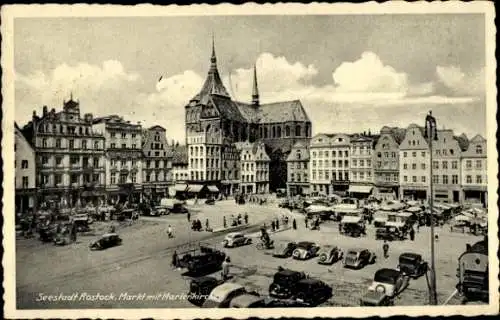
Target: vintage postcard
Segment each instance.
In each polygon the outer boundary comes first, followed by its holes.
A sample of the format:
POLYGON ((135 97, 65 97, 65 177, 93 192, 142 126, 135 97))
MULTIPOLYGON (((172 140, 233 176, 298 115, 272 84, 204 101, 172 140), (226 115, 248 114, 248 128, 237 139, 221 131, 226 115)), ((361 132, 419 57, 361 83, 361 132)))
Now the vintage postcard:
POLYGON ((275 317, 357 317, 403 315, 478 315, 499 313, 498 250, 496 79, 494 8, 489 2, 405 3, 398 3, 152 6, 48 5, 5 5, 1 11, 4 191, 3 206, 5 314, 7 318, 160 318, 167 319, 275 317))

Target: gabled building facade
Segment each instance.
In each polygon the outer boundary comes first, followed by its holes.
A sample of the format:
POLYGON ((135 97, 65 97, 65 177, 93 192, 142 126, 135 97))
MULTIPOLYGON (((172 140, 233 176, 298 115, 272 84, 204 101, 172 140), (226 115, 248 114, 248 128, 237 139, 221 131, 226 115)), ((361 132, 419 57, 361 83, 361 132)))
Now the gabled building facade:
POLYGON ((92 114, 86 114, 82 117, 80 113, 80 104, 71 97, 69 101, 63 101, 63 110, 57 113, 54 108, 49 111, 47 107, 43 106, 43 114, 39 117, 34 110, 32 120, 22 130, 24 135, 33 146, 36 154, 36 166, 39 203, 43 205, 56 204, 63 206, 83 205, 87 202, 96 203, 104 199, 105 172, 104 135, 94 130, 92 126, 92 114))
POLYGON ((400 199, 411 199, 424 201, 427 200, 429 187, 430 172, 429 168, 430 162, 429 147, 424 135, 424 129, 416 124, 410 124, 406 130, 405 137, 399 147, 399 167, 400 199))
MULTIPOLYGON (((299 100, 265 104, 260 103, 255 66, 254 70, 254 83, 251 103, 245 103, 232 100, 228 92, 224 86, 217 68, 217 60, 213 46, 210 67, 206 80, 199 93, 194 96, 185 107, 186 144, 189 150, 188 154, 189 178, 191 182, 202 184, 214 184, 226 192, 234 192, 234 183, 222 178, 223 162, 223 152, 233 153, 228 147, 233 143, 247 141, 251 143, 259 141, 264 143, 266 151, 270 158, 270 188, 274 190, 286 187, 286 159, 293 145, 298 141, 309 142, 311 135, 311 123, 302 105, 299 100)), ((225 154, 224 158, 231 157, 225 154)))
POLYGON ((360 198, 366 197, 372 194, 374 185, 374 174, 372 161, 374 148, 378 137, 369 133, 359 134, 351 135, 350 142, 350 183, 348 191, 353 196, 360 198))
POLYGON ((16 213, 23 213, 34 210, 36 207, 37 194, 36 189, 36 158, 35 151, 32 146, 24 136, 16 123, 15 125, 15 142, 14 146, 15 158, 15 199, 16 213))
POLYGON ((463 201, 467 203, 474 203, 481 204, 486 207, 487 203, 487 140, 479 135, 477 135, 471 139, 466 149, 462 154, 461 165, 461 182, 463 193, 463 201))
POLYGON ((291 196, 309 194, 309 162, 310 158, 309 151, 309 146, 303 142, 297 142, 293 147, 287 159, 287 194, 291 196))
POLYGON ((400 182, 399 178, 399 146, 405 136, 405 129, 384 126, 380 131, 380 136, 374 148, 373 159, 374 183, 380 194, 393 194, 396 198, 399 197, 399 186, 400 182))
POLYGON ((169 150, 166 135, 166 129, 157 125, 149 128, 143 131, 142 143, 143 159, 142 170, 143 192, 144 196, 150 199, 157 200, 168 195, 168 189, 172 182, 172 156, 169 150))
POLYGON ((239 152, 240 166, 240 178, 239 176, 240 184, 240 192, 246 194, 251 194, 256 193, 260 194, 269 192, 269 167, 270 159, 266 153, 264 142, 252 142, 246 141, 244 142, 238 142, 234 144, 239 152))
POLYGON ((105 137, 106 167, 106 190, 108 194, 108 199, 111 203, 124 202, 126 201, 139 202, 142 194, 142 177, 143 173, 142 168, 143 157, 142 142, 142 126, 139 124, 134 124, 117 115, 95 118, 92 123, 92 129, 105 137))

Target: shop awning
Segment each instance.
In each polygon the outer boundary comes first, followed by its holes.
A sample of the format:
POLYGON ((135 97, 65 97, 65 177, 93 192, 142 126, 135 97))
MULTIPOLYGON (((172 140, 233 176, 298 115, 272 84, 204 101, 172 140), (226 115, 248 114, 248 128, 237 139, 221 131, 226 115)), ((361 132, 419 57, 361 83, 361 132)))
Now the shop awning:
POLYGON ((361 217, 353 216, 344 216, 342 220, 341 221, 342 224, 356 223, 360 223, 362 219, 361 217))
POLYGON ((207 187, 210 192, 218 193, 219 191, 219 190, 216 186, 212 185, 210 185, 207 187))
POLYGON ((186 184, 177 184, 174 186, 174 190, 177 191, 182 192, 187 191, 188 187, 188 185, 186 184))
POLYGON ((371 192, 373 188, 372 186, 354 185, 350 185, 348 191, 350 193, 367 193, 367 194, 371 193, 371 192))
POLYGON ((203 189, 204 186, 202 185, 196 184, 192 184, 194 185, 189 185, 188 188, 188 192, 198 193, 199 192, 203 189))

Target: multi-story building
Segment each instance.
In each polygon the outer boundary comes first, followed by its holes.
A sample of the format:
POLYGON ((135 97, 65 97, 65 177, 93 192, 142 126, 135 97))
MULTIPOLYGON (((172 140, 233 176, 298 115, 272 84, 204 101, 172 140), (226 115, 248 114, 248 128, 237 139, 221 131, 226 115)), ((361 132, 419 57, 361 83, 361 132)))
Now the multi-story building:
POLYGON ((456 203, 460 202, 461 185, 460 172, 461 146, 451 130, 438 130, 437 135, 437 140, 433 140, 432 144, 433 160, 432 158, 433 173, 432 177, 433 187, 433 198, 435 202, 456 203))
POLYGON ((287 159, 287 193, 289 196, 300 195, 309 193, 309 162, 310 158, 309 153, 309 146, 303 142, 297 142, 293 147, 287 159))
POLYGON ((372 162, 374 174, 374 182, 379 194, 392 194, 396 199, 399 195, 399 145, 404 139, 406 130, 400 128, 384 126, 381 130, 379 139, 375 145, 372 162))
POLYGON ((265 193, 269 192, 269 165, 270 159, 266 152, 264 143, 260 142, 252 142, 247 141, 243 142, 238 142, 234 144, 240 153, 240 192, 245 194, 260 193, 265 193))
POLYGON ((399 147, 399 170, 400 192, 400 198, 407 198, 424 201, 427 200, 429 186, 430 172, 429 168, 430 162, 429 148, 425 137, 423 128, 415 124, 410 124, 406 130, 405 137, 399 147))
POLYGON ((222 193, 227 196, 227 195, 236 193, 239 189, 240 177, 240 152, 234 144, 223 146, 221 155, 222 159, 222 165, 221 174, 222 172, 221 183, 222 193))
POLYGON ((142 128, 140 124, 134 124, 126 120, 117 115, 97 118, 93 120, 92 129, 97 132, 105 136, 106 141, 105 145, 106 155, 106 190, 108 194, 108 198, 112 203, 130 201, 135 202, 139 202, 142 194, 142 160, 143 156, 142 143, 142 128))
POLYGON ((350 158, 350 137, 346 134, 319 134, 312 138, 310 146, 310 172, 311 192, 318 192, 326 195, 336 192, 346 192, 349 184, 350 158))
POLYGON ((32 146, 24 136, 16 123, 15 125, 15 142, 14 146, 15 158, 15 197, 16 213, 21 212, 25 212, 29 210, 34 210, 36 207, 36 172, 35 151, 32 146))
POLYGON ((466 150, 462 153, 461 166, 461 181, 463 193, 463 201, 470 203, 480 203, 484 206, 487 206, 487 140, 477 134, 475 137, 471 139, 466 150))
POLYGON ((372 135, 369 131, 368 135, 365 131, 363 134, 359 134, 351 135, 350 142, 350 183, 348 191, 350 195, 361 198, 366 197, 372 193, 374 184, 374 175, 372 162, 373 150, 379 136, 372 135))
POLYGON ((187 150, 186 146, 173 146, 170 151, 172 155, 172 171, 173 183, 186 183, 189 179, 188 159, 187 150))
POLYGON ((157 200, 168 195, 168 188, 172 183, 172 156, 168 148, 166 134, 166 129, 157 125, 149 128, 143 131, 142 143, 143 159, 142 169, 143 193, 144 196, 150 199, 157 200))
MULTIPOLYGON (((208 184, 217 185, 220 190, 222 183, 222 150, 233 143, 247 141, 251 142, 260 141, 265 142, 266 152, 270 156, 271 178, 270 189, 285 188, 286 182, 286 158, 292 147, 297 141, 309 142, 311 135, 311 123, 302 105, 299 100, 265 104, 260 104, 255 67, 254 71, 254 83, 252 97, 252 103, 245 103, 232 100, 222 81, 217 68, 217 58, 213 47, 210 68, 204 84, 199 93, 194 96, 185 107, 186 143, 189 149, 188 155, 189 179, 194 183, 206 185, 208 184)), ((224 186, 225 191, 234 191, 232 187, 224 186)))
POLYGON ((31 121, 22 130, 26 138, 34 146, 37 157, 36 166, 39 203, 46 203, 50 200, 54 203, 58 203, 62 205, 70 205, 90 201, 97 202, 104 197, 105 170, 104 137, 101 133, 94 131, 92 125, 92 114, 85 114, 83 119, 80 114, 80 104, 72 98, 68 101, 63 102, 63 110, 57 113, 54 108, 50 110, 44 105, 42 116, 38 116, 34 113, 31 121))

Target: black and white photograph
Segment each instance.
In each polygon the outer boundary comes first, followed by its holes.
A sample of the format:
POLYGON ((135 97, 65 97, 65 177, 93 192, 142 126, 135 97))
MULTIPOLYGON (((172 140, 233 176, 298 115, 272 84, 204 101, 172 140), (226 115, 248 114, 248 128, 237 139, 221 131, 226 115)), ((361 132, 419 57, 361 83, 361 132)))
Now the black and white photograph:
POLYGON ((14 5, 2 7, 2 64, 4 192, 3 207, 5 315, 16 318, 48 317, 199 318, 295 316, 470 315, 498 313, 498 249, 496 81, 494 6, 489 2, 421 3, 310 4, 187 6, 14 5))

